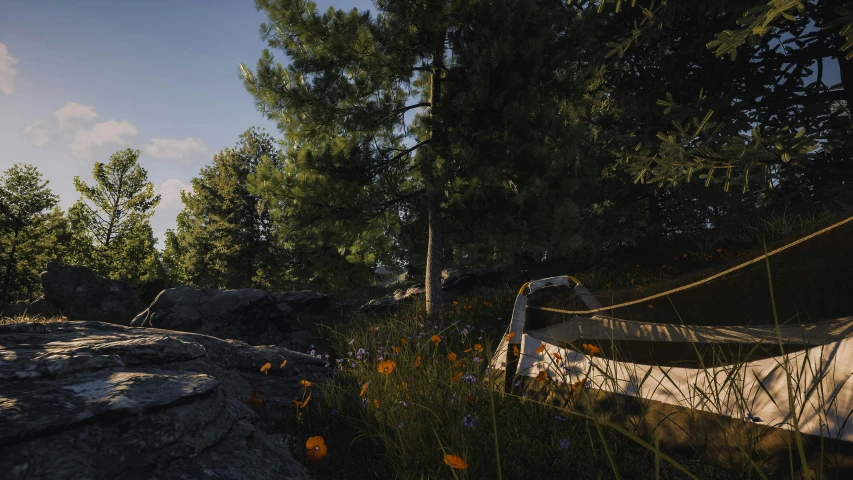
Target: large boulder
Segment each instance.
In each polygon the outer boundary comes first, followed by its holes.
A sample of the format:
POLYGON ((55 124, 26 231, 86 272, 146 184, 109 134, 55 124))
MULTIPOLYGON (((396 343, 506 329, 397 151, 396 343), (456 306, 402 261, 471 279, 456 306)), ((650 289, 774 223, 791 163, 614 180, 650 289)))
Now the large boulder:
POLYGON ((285 416, 293 416, 293 400, 301 397, 300 379, 315 381, 329 373, 323 360, 278 347, 254 347, 238 341, 157 329, 132 328, 97 322, 62 322, 0 325, 0 471, 5 480, 50 480, 106 478, 183 480, 218 479, 306 479, 306 470, 294 459, 286 444, 289 439, 304 445, 305 438, 294 439, 277 427, 285 416), (263 374, 260 367, 269 362, 273 366, 263 374))
POLYGON ((281 309, 274 299, 263 290, 253 289, 220 290, 210 288, 202 289, 186 286, 163 290, 149 307, 137 315, 131 322, 131 326, 158 328, 162 329, 197 333, 219 337, 235 339, 254 345, 269 344, 286 344, 286 335, 291 329, 291 322, 286 312, 281 309))
POLYGON ((330 299, 329 295, 305 290, 303 291, 285 292, 273 293, 271 296, 280 309, 287 314, 295 314, 303 312, 321 313, 329 310, 330 306, 330 299))
POLYGON ((119 280, 112 280, 99 276, 87 267, 80 265, 73 265, 57 262, 48 262, 46 271, 41 274, 41 279, 43 295, 30 305, 27 313, 32 316, 40 315, 49 317, 63 316, 70 320, 88 320, 127 325, 142 308, 139 294, 126 282, 119 280))

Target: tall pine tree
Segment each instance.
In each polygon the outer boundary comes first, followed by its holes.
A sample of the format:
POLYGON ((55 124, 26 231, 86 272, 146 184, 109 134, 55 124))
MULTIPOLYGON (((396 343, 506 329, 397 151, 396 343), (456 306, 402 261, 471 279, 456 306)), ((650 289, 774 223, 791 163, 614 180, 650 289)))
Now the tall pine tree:
POLYGON ((136 287, 141 287, 143 283, 156 280, 163 274, 155 247, 156 242, 149 221, 160 201, 160 195, 154 195, 154 186, 147 178, 147 171, 138 164, 139 150, 126 149, 112 154, 108 163, 96 162, 93 171, 95 186, 89 186, 78 177, 74 178, 75 187, 82 197, 68 210, 71 237, 69 257, 71 261, 86 265, 101 275, 111 278, 127 280, 136 287))
POLYGON ((259 196, 248 191, 248 180, 263 159, 276 167, 280 165, 280 156, 271 137, 254 127, 243 133, 237 147, 224 149, 214 156, 213 164, 203 168, 199 177, 192 179, 193 192, 182 192, 184 207, 177 220, 177 231, 168 230, 164 260, 176 281, 206 287, 229 288, 258 288, 271 289, 280 288, 288 273, 289 257, 283 248, 280 236, 271 220, 269 210, 259 196))
MULTIPOLYGON (((262 26, 262 35, 271 47, 283 50, 293 60, 287 68, 275 62, 271 53, 265 50, 254 73, 241 65, 246 87, 269 118, 276 120, 286 137, 286 162, 281 172, 261 165, 255 182, 290 227, 313 237, 326 254, 337 255, 357 265, 390 258, 400 234, 401 217, 420 220, 425 230, 426 302, 429 315, 440 314, 440 275, 447 238, 473 226, 448 216, 450 204, 463 205, 487 185, 512 193, 514 177, 532 195, 543 183, 526 180, 537 177, 517 171, 570 162, 559 155, 557 103, 552 91, 561 78, 557 71, 564 57, 552 46, 561 40, 560 23, 569 10, 559 1, 524 2, 511 0, 485 5, 473 1, 451 2, 433 0, 425 2, 379 1, 376 20, 367 13, 335 11, 319 15, 315 4, 298 0, 256 1, 257 8, 265 10, 271 22, 262 26), (404 124, 405 113, 421 109, 412 125, 404 124), (482 114, 498 115, 501 120, 476 124, 482 114), (484 15, 491 21, 473 22, 484 15)), ((489 210, 495 206, 482 201, 477 210, 489 210)))
POLYGON ((0 305, 15 301, 28 299, 38 290, 39 274, 46 266, 48 252, 56 253, 62 246, 39 244, 39 239, 46 236, 47 232, 55 229, 61 222, 57 222, 56 211, 49 212, 58 202, 58 197, 52 193, 36 167, 28 164, 17 163, 5 171, 0 179, 0 255, 0 305))

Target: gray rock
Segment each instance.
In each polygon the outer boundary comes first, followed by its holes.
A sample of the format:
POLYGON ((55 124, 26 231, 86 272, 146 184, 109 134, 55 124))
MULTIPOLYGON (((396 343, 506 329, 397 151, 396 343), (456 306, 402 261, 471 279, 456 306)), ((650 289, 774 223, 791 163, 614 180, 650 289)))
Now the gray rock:
POLYGON ((330 306, 330 299, 329 295, 306 290, 280 293, 274 293, 271 295, 277 305, 285 304, 290 308, 290 312, 297 313, 304 311, 308 311, 317 313, 327 311, 330 306))
POLYGON ((162 291, 148 308, 133 319, 130 325, 138 327, 148 327, 187 332, 199 333, 219 337, 236 339, 253 345, 270 344, 284 344, 286 335, 291 329, 290 321, 271 296, 262 290, 256 289, 219 290, 215 289, 197 289, 193 287, 183 286, 162 291))
MULTIPOLYGON (((409 304, 413 302, 420 296, 425 294, 425 288, 421 285, 415 285, 406 289, 397 289, 393 294, 372 300, 360 307, 359 311, 363 313, 382 313, 394 311, 402 304, 409 304)), ((452 292, 441 292, 442 298, 445 302, 455 299, 456 295, 452 292)))
POLYGON ((129 479, 306 479, 306 472, 284 444, 287 434, 274 427, 287 415, 293 415, 293 402, 301 393, 300 379, 319 380, 329 371, 322 366, 325 361, 279 347, 253 347, 245 343, 189 333, 125 327, 98 322, 61 322, 0 325, 0 470, 6 480, 46 480, 118 478, 129 479), (252 409, 246 404, 253 393, 264 402, 252 409), (267 361, 273 365, 266 375, 259 370, 267 361), (284 369, 278 368, 285 359, 289 361, 284 369))
MULTIPOLYGON (((500 284, 503 280, 503 273, 500 269, 489 267, 466 267, 458 269, 446 269, 442 271, 442 296, 445 301, 456 298, 458 294, 466 292, 480 286, 494 286, 500 284)), ((393 294, 377 299, 372 300, 357 309, 362 313, 381 313, 390 312, 396 309, 403 303, 411 303, 415 298, 425 293, 424 285, 416 284, 410 287, 397 289, 393 294)))
POLYGON ((139 294, 128 283, 118 280, 110 280, 97 275, 85 266, 68 264, 57 262, 48 262, 47 270, 41 274, 41 279, 43 295, 30 305, 27 315, 34 316, 40 315, 50 317, 63 315, 70 320, 88 320, 127 325, 142 308, 139 294))
POLYGON ((294 346, 302 348, 307 348, 314 343, 314 337, 312 333, 308 330, 299 330, 290 334, 290 341, 294 346))
POLYGON ((447 291, 453 291, 457 293, 466 292, 481 286, 495 286, 500 284, 503 279, 503 271, 497 268, 491 267, 476 266, 442 270, 442 290, 447 291))

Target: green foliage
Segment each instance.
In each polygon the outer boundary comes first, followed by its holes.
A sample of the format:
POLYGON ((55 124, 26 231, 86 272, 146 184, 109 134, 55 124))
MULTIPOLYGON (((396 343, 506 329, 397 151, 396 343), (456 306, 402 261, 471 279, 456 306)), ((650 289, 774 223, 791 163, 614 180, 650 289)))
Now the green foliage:
POLYGON ((55 258, 62 250, 62 243, 56 241, 56 236, 63 228, 63 219, 60 211, 54 208, 58 202, 58 197, 52 193, 36 167, 32 165, 17 163, 5 171, 0 182, 0 270, 0 305, 9 302, 31 299, 39 289, 39 275, 46 267, 47 261, 55 258))
POLYGON ((263 163, 273 169, 280 164, 280 154, 275 148, 272 138, 256 129, 250 129, 241 135, 239 145, 225 149, 214 156, 213 164, 203 168, 199 177, 192 179, 192 192, 181 192, 184 209, 177 218, 177 231, 167 231, 164 255, 164 263, 170 271, 173 283, 186 283, 199 286, 223 288, 278 288, 289 275, 289 256, 281 238, 287 232, 280 232, 272 222, 269 205, 249 189, 248 180, 263 163))
POLYGON ((93 171, 95 186, 89 186, 78 177, 74 179, 75 187, 82 197, 68 210, 71 238, 69 244, 69 260, 89 267, 99 274, 114 279, 125 279, 138 288, 144 282, 156 280, 161 274, 155 248, 156 241, 148 221, 160 200, 160 195, 154 195, 154 185, 147 180, 147 171, 137 164, 140 153, 138 150, 126 149, 112 154, 107 164, 96 162, 93 171))
POLYGON ((693 181, 720 185, 727 191, 736 185, 740 194, 754 188, 762 191, 775 190, 776 203, 831 198, 853 174, 847 160, 853 148, 850 138, 851 118, 838 100, 850 101, 851 83, 849 60, 840 59, 843 91, 823 84, 823 59, 847 48, 841 38, 848 33, 846 11, 832 2, 776 1, 757 6, 748 1, 725 2, 711 0, 702 3, 651 2, 648 8, 639 6, 630 11, 607 12, 602 1, 598 18, 587 18, 603 27, 604 37, 621 36, 612 46, 618 54, 601 63, 611 72, 601 86, 620 109, 593 119, 609 130, 606 141, 617 158, 610 171, 625 170, 635 181, 661 187, 673 187, 693 181), (816 79, 806 84, 806 78, 817 73, 816 79), (809 31, 812 21, 820 29, 809 31), (632 34, 624 35, 633 21, 632 34), (714 41, 707 38, 719 31, 714 41), (842 25, 838 36, 833 30, 842 25))
POLYGON ((275 207, 278 220, 304 239, 294 243, 313 244, 311 268, 332 274, 350 264, 355 271, 368 273, 375 262, 399 266, 406 260, 422 263, 425 258, 428 226, 428 195, 431 190, 440 204, 440 231, 446 254, 458 262, 494 261, 568 251, 580 244, 580 208, 575 202, 581 187, 594 183, 595 164, 580 156, 590 148, 582 129, 566 124, 558 107, 568 91, 575 91, 575 48, 584 33, 569 30, 576 15, 560 2, 460 2, 446 5, 379 2, 376 20, 368 15, 331 9, 321 16, 311 3, 284 0, 256 2, 271 20, 260 29, 270 47, 283 50, 293 60, 287 67, 276 63, 270 51, 264 51, 254 72, 241 65, 244 81, 257 106, 283 130, 286 160, 282 169, 260 168, 254 185, 275 207), (430 84, 441 83, 440 99, 433 99, 430 84), (446 43, 450 55, 437 57, 436 48, 446 43), (414 121, 407 126, 403 114, 416 110, 414 121))

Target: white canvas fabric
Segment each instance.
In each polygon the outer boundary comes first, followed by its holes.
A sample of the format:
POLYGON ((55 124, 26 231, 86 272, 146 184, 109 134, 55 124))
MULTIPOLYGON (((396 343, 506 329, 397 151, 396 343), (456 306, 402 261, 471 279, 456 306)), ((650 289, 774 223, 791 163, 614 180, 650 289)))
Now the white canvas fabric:
MULTIPOLYGON (((788 386, 783 367, 786 363, 793 379, 794 401, 800 432, 853 442, 853 316, 813 324, 780 327, 783 344, 811 347, 787 355, 767 358, 740 364, 700 369, 696 368, 662 367, 598 358, 557 346, 567 341, 579 346, 585 340, 605 341, 610 340, 753 344, 757 342, 777 343, 777 334, 774 326, 729 326, 723 327, 670 325, 631 321, 596 315, 591 317, 576 316, 563 323, 531 332, 524 332, 524 316, 528 298, 520 293, 508 332, 517 332, 513 343, 520 343, 520 357, 516 374, 534 378, 544 370, 552 380, 571 384, 578 381, 587 382, 594 388, 742 419, 758 417, 765 425, 793 429, 788 399, 788 386)), ((492 368, 505 369, 508 344, 505 335, 494 354, 492 368)), ((532 291, 547 282, 529 282, 532 291)))

